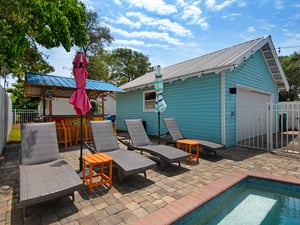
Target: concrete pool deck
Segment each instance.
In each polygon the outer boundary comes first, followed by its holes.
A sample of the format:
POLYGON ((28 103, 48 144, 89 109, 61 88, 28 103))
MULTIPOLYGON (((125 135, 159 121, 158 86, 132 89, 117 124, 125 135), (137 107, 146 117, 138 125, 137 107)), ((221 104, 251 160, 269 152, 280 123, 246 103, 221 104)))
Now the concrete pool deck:
MULTIPOLYGON (((28 208, 29 217, 24 217, 19 201, 19 157, 20 143, 7 145, 0 159, 0 225, 5 224, 73 224, 140 224, 140 221, 146 221, 150 214, 157 213, 166 206, 176 204, 176 200, 187 199, 186 203, 178 208, 173 208, 180 211, 182 207, 187 208, 191 208, 195 204, 189 195, 195 191, 227 176, 233 172, 242 171, 261 172, 265 174, 280 176, 288 180, 288 177, 300 179, 300 157, 289 157, 241 147, 235 147, 219 150, 217 157, 209 156, 201 157, 198 165, 196 162, 183 162, 179 168, 176 164, 169 166, 162 171, 158 166, 156 169, 147 171, 147 179, 142 175, 135 175, 127 178, 120 184, 114 179, 112 188, 108 189, 103 186, 95 188, 90 196, 88 193, 88 188, 84 187, 81 191, 75 193, 75 200, 73 203, 69 197, 51 201, 28 208)), ((68 161, 74 169, 79 169, 79 146, 73 146, 67 149, 61 148, 60 152, 61 157, 68 161)), ((174 219, 173 215, 167 211, 163 217, 174 219)), ((168 224, 168 221, 160 220, 161 224, 168 224)), ((84 154, 89 154, 88 150, 84 149, 84 154)))

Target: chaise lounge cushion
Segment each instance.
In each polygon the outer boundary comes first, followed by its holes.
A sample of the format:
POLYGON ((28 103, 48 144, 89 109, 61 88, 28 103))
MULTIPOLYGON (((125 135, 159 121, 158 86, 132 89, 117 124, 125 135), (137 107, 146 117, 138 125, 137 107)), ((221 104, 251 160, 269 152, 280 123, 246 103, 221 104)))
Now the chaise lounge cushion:
MULTIPOLYGON (((185 139, 185 138, 181 132, 174 118, 164 118, 163 120, 166 127, 171 137, 171 140, 169 140, 169 143, 175 144, 177 140, 185 139)), ((204 151, 208 151, 213 152, 216 156, 216 150, 223 148, 224 148, 224 145, 217 143, 205 140, 192 139, 200 142, 200 146, 204 151)))
POLYGON ((46 163, 34 165, 20 165, 20 201, 23 206, 31 205, 47 201, 53 199, 69 195, 72 195, 73 192, 77 190, 82 186, 82 182, 79 177, 69 164, 61 159, 60 159, 46 163))
POLYGON ((67 162, 59 158, 58 148, 55 124, 53 121, 48 123, 44 123, 22 124, 21 131, 22 136, 21 145, 21 156, 19 170, 20 168, 20 202, 23 207, 43 202, 52 199, 70 195, 74 196, 73 192, 81 188, 83 183, 77 174, 67 162))
POLYGON ((96 150, 96 152, 101 153, 105 153, 113 158, 113 164, 118 168, 119 178, 120 181, 126 176, 142 172, 145 173, 146 170, 156 167, 156 163, 148 158, 135 152, 129 151, 124 149, 120 149, 113 131, 112 125, 111 121, 107 120, 108 121, 90 121, 91 125, 94 143, 96 150))
POLYGON ((133 145, 134 148, 147 152, 160 158, 162 164, 164 165, 167 163, 179 162, 188 158, 189 154, 176 148, 170 146, 164 145, 156 145, 152 144, 143 126, 141 119, 128 119, 124 121, 127 127, 128 131, 128 132, 132 141, 133 145))
POLYGON ((21 150, 22 148, 21 157, 21 165, 30 165, 43 163, 59 159, 59 149, 57 143, 56 129, 53 132, 53 127, 54 123, 39 123, 30 125, 26 124, 22 124, 22 129, 21 150))

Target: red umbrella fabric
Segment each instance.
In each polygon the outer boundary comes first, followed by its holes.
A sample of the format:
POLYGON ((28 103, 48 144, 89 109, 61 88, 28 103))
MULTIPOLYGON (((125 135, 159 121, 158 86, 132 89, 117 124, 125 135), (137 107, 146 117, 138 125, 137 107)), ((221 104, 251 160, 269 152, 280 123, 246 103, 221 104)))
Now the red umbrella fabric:
POLYGON ((88 71, 86 70, 86 66, 88 63, 88 61, 85 56, 83 52, 77 52, 77 53, 73 61, 73 74, 75 79, 76 85, 76 91, 74 92, 69 100, 69 103, 73 105, 75 110, 78 115, 80 115, 80 150, 79 167, 79 171, 77 172, 81 173, 82 171, 82 167, 83 145, 82 141, 83 127, 82 122, 83 124, 83 115, 84 115, 90 111, 91 107, 91 105, 88 97, 86 93, 86 80, 88 76, 88 71))
POLYGON ((76 85, 76 91, 74 92, 69 100, 69 103, 73 105, 75 110, 78 115, 83 115, 87 114, 90 110, 91 109, 91 105, 88 97, 86 93, 86 80, 88 76, 88 71, 86 70, 86 66, 88 63, 88 61, 85 56, 83 52, 77 52, 77 53, 73 61, 73 74, 75 79, 76 85))

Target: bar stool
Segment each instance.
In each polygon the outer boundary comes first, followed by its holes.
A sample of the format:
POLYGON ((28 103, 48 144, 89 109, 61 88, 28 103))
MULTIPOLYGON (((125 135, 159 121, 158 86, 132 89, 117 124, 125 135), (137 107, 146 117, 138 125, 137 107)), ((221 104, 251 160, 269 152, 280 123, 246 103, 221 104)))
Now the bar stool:
MULTIPOLYGON (((90 127, 89 120, 85 118, 83 118, 82 127, 82 140, 85 141, 91 141, 92 139, 91 129, 90 127)), ((80 132, 81 126, 80 121, 76 127, 77 130, 76 135, 76 143, 77 145, 80 140, 80 132)))
POLYGON ((58 141, 59 144, 63 144, 66 147, 68 147, 68 145, 72 145, 71 135, 70 128, 66 126, 63 120, 59 121, 61 122, 56 122, 57 137, 58 141))

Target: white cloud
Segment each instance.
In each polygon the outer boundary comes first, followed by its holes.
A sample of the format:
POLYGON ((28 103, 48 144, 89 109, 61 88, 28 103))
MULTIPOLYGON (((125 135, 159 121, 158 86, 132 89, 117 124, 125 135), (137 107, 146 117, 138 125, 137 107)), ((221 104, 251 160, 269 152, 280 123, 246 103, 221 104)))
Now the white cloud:
POLYGON ((295 45, 299 46, 300 33, 295 33, 291 31, 290 31, 287 29, 282 29, 283 32, 285 36, 287 36, 292 37, 295 41, 297 39, 298 44, 295 45))
POLYGON ((143 8, 151 12, 155 12, 161 15, 166 15, 171 14, 177 12, 177 8, 173 5, 169 4, 167 4, 162 0, 127 0, 128 3, 130 3, 130 5, 134 7, 143 8))
POLYGON ((121 1, 119 0, 113 0, 114 3, 120 6, 121 5, 122 5, 121 1))
POLYGON ((162 49, 160 48, 169 49, 171 48, 167 45, 165 45, 154 43, 149 43, 145 45, 147 46, 145 47, 152 47, 159 48, 162 49))
POLYGON ((183 1, 185 0, 176 0, 177 4, 181 6, 185 6, 187 4, 183 1))
MULTIPOLYGON (((206 7, 213 11, 219 11, 229 6, 237 1, 238 0, 227 0, 220 4, 218 4, 217 5, 216 0, 206 0, 205 3, 206 7)), ((243 7, 243 4, 242 5, 243 7)))
POLYGON ((202 18, 201 16, 202 12, 199 6, 197 5, 201 2, 199 1, 197 1, 192 4, 186 5, 188 4, 183 4, 183 13, 182 17, 184 20, 188 20, 190 24, 196 25, 200 25, 201 28, 205 30, 206 29, 209 27, 208 23, 206 22, 206 18, 202 18))
POLYGON ((155 40, 163 41, 173 45, 182 45, 182 44, 179 39, 173 38, 167 33, 159 32, 155 32, 149 31, 151 32, 146 31, 136 32, 130 32, 117 28, 115 28, 111 27, 111 30, 115 33, 127 38, 145 38, 155 40))
POLYGON ((139 12, 129 12, 125 14, 127 15, 126 16, 138 18, 140 23, 144 25, 142 26, 151 26, 159 29, 160 30, 166 31, 170 31, 180 36, 190 36, 192 35, 191 31, 185 28, 181 25, 175 22, 173 22, 168 19, 158 19, 150 17, 147 16, 139 12))
POLYGON ((90 0, 81 0, 82 2, 82 4, 83 2, 87 10, 91 11, 95 11, 95 8, 93 2, 90 0))
POLYGON ((55 71, 51 73, 51 74, 59 76, 68 77, 72 77, 72 69, 73 67, 72 62, 74 58, 76 53, 79 49, 75 48, 72 48, 70 52, 67 52, 62 46, 57 48, 47 49, 38 45, 38 50, 40 51, 47 56, 49 56, 48 60, 47 60, 49 64, 53 66, 55 69, 55 71))
POLYGON ((256 31, 255 28, 256 27, 251 26, 247 28, 247 32, 252 33, 256 31))
POLYGON ((243 1, 239 1, 238 4, 239 7, 243 7, 247 5, 247 3, 243 1))
POLYGON ((284 6, 282 0, 276 0, 274 4, 275 4, 274 8, 275 6, 275 9, 279 9, 279 10, 283 8, 284 8, 284 6))
POLYGON ((242 14, 240 13, 232 13, 222 16, 223 19, 227 19, 231 21, 235 20, 236 18, 242 16, 242 14))
POLYGON ((133 22, 127 18, 123 16, 121 16, 116 20, 114 21, 117 23, 118 23, 130 26, 130 27, 139 28, 141 27, 141 23, 139 22, 133 22))
POLYGON ((274 29, 275 28, 277 27, 273 24, 266 23, 262 25, 261 28, 265 30, 270 31, 274 29))
POLYGON ((113 42, 116 44, 123 45, 131 45, 142 46, 146 44, 142 41, 134 40, 121 40, 119 39, 113 42))

